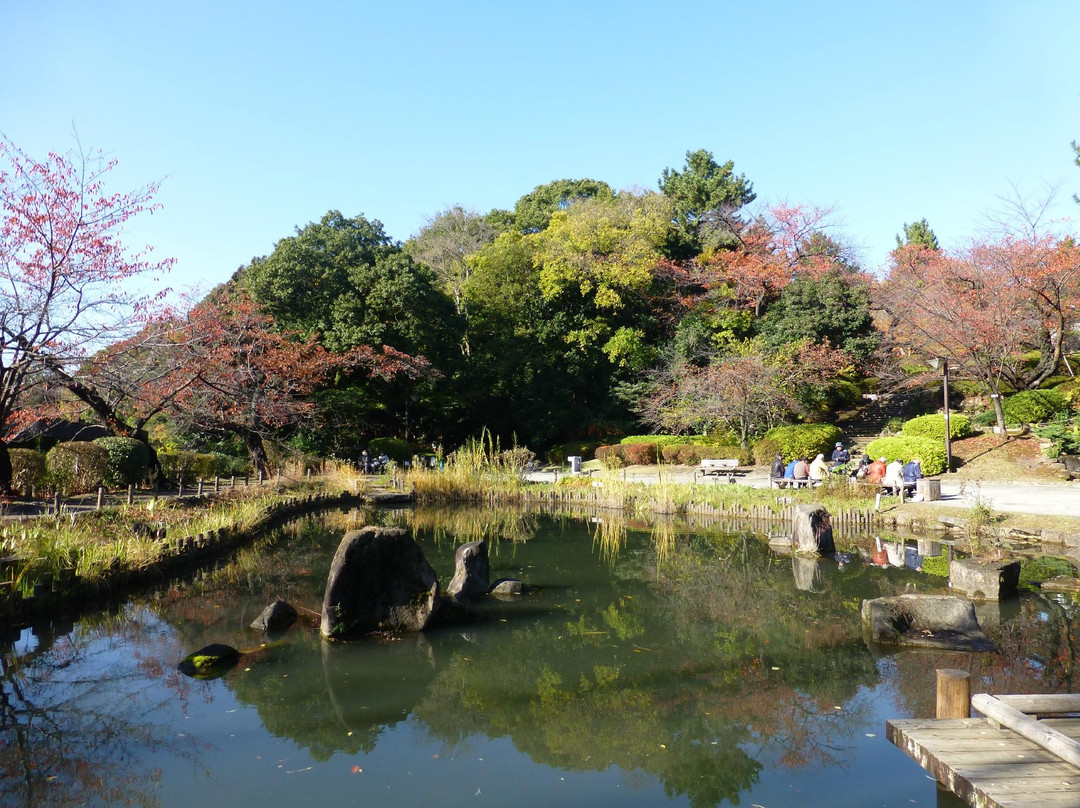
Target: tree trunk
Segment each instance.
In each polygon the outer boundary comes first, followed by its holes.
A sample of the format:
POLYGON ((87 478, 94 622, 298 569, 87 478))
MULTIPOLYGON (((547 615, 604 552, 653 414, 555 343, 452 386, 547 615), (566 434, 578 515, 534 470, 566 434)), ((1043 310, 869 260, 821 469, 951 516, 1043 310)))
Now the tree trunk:
POLYGON ((1002 405, 1002 399, 1001 395, 997 393, 993 393, 991 397, 999 431, 1004 436, 1006 433, 1006 429, 1005 418, 1002 405))
POLYGON ((6 442, 0 439, 0 494, 10 494, 12 490, 12 482, 13 470, 6 442))
POLYGON ((247 430, 242 430, 241 435, 249 452, 253 469, 257 474, 260 470, 267 479, 271 475, 268 457, 261 437, 258 433, 247 430))

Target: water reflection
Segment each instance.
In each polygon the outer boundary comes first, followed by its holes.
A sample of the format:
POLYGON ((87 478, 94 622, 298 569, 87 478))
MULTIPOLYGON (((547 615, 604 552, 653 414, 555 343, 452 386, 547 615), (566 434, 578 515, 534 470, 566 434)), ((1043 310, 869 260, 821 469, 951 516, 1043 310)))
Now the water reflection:
POLYGON ((419 759, 503 757, 499 771, 483 775, 513 793, 526 781, 539 802, 575 802, 547 771, 573 781, 584 802, 621 804, 627 787, 649 794, 650 802, 710 806, 755 801, 800 777, 803 804, 862 805, 868 792, 884 805, 932 800, 933 787, 893 749, 882 747, 884 715, 932 715, 935 667, 963 667, 997 693, 1073 690, 1076 603, 1032 595, 979 613, 1000 653, 954 654, 937 651, 887 653, 864 642, 857 612, 863 597, 942 589, 944 580, 919 572, 906 558, 934 548, 883 540, 884 566, 875 565, 879 546, 868 536, 838 560, 779 556, 755 533, 691 530, 676 521, 636 522, 605 515, 593 522, 523 513, 466 513, 350 511, 299 521, 219 570, 171 585, 112 616, 92 618, 8 646, 3 655, 0 793, 5 804, 184 804, 193 799, 257 799, 268 808, 314 797, 391 805, 407 781, 413 798, 472 804, 474 769, 463 764, 416 781, 419 759), (515 601, 485 603, 473 623, 413 637, 330 644, 319 640, 315 618, 333 551, 343 531, 371 521, 412 525, 444 585, 459 541, 489 538, 493 577, 516 577, 537 590, 515 601), (175 661, 212 641, 254 652, 238 667, 216 682, 194 682, 176 674, 175 661), (278 642, 269 642, 247 626, 276 596, 291 601, 305 616, 278 642), (847 797, 811 776, 823 770, 845 780, 847 797), (306 785, 277 776, 315 772, 306 785), (891 761, 897 775, 881 774, 879 760, 891 761), (122 761, 118 776, 103 773, 122 761), (240 722, 245 744, 234 742, 240 722))

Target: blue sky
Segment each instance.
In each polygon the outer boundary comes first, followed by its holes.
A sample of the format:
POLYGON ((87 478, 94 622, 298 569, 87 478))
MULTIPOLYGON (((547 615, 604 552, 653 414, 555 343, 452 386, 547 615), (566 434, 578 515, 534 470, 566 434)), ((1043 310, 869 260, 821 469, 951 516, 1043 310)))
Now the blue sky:
POLYGON ((479 211, 508 207, 538 184, 565 177, 601 179, 618 188, 654 188, 664 167, 682 167, 686 151, 705 147, 752 180, 760 201, 834 206, 841 233, 861 248, 865 268, 881 267, 903 224, 925 216, 945 246, 959 246, 979 233, 1014 185, 1033 196, 1059 185, 1056 214, 1080 215, 1072 197, 1080 183, 1069 142, 1080 137, 1080 13, 1072 2, 719 2, 501 2, 285 2, 77 0, 3 0, 0 4, 0 131, 34 156, 71 147, 73 126, 84 146, 102 149, 120 161, 112 188, 122 191, 163 177, 162 211, 129 227, 127 242, 179 259, 169 285, 210 287, 330 208, 381 220, 390 236, 404 241, 430 216, 455 203, 479 211))

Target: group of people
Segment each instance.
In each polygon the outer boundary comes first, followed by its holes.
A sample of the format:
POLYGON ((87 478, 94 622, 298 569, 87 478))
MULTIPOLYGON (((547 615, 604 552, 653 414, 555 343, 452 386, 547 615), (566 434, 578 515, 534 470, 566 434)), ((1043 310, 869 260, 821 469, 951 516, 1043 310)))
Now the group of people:
MULTIPOLYGON (((830 462, 826 462, 823 453, 817 454, 813 461, 803 458, 794 459, 785 465, 781 455, 777 454, 770 468, 770 480, 779 487, 820 484, 833 473, 846 468, 851 459, 850 451, 837 441, 830 462)), ((898 459, 889 464, 883 456, 871 463, 868 456, 863 454, 858 465, 850 474, 853 479, 866 481, 898 493, 904 489, 915 489, 916 481, 922 478, 921 458, 914 458, 905 464, 898 459)))
POLYGON ((360 464, 364 474, 374 474, 381 473, 386 470, 389 464, 390 460, 386 453, 382 452, 377 456, 371 456, 365 448, 361 453, 360 464))

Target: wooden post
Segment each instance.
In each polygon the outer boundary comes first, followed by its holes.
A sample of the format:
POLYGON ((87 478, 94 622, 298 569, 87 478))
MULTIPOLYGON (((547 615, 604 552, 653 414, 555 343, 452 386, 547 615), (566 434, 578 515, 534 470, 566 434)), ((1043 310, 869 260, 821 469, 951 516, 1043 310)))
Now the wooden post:
POLYGON ((58 516, 60 512, 60 495, 57 491, 54 495, 54 499, 53 504, 54 514, 58 516))
POLYGON ((214 493, 217 494, 220 489, 220 476, 215 474, 214 481, 214 493))
POLYGON ((200 499, 203 495, 203 478, 199 477, 197 483, 197 495, 200 499))
POLYGON ((183 478, 181 477, 178 481, 178 498, 183 498, 183 478))
POLYGON ((103 505, 104 488, 101 486, 99 486, 97 491, 96 510, 100 511, 102 509, 103 505))
POLYGON ((134 485, 129 483, 127 493, 127 503, 129 506, 133 504, 134 500, 134 485))
POLYGON ((937 669, 937 687, 936 718, 941 719, 964 718, 970 717, 970 674, 966 671, 955 669, 937 669))
POLYGON ((231 476, 230 481, 230 488, 235 488, 236 486, 236 476, 235 474, 231 476))

